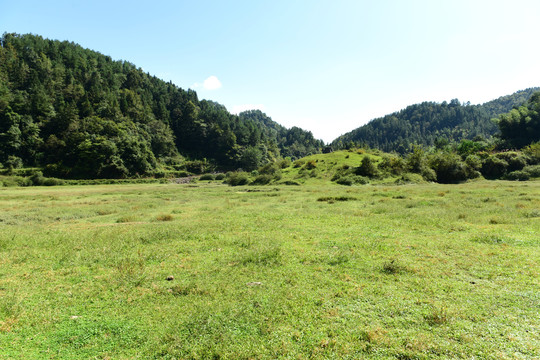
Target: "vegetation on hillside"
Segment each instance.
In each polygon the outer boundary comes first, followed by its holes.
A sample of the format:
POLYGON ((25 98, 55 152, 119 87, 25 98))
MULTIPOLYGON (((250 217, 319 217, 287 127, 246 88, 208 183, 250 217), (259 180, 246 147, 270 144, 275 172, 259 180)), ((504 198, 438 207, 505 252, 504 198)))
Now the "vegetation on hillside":
POLYGON ((42 166, 47 175, 71 178, 120 178, 160 173, 165 165, 177 169, 182 167, 182 159, 186 158, 223 168, 255 168, 273 159, 284 156, 301 157, 318 151, 323 142, 314 139, 311 133, 297 128, 286 130, 261 113, 249 113, 239 116, 230 114, 224 106, 211 101, 199 100, 195 91, 185 90, 149 75, 127 61, 114 61, 109 57, 66 41, 62 42, 31 35, 4 34, 0 41, 0 163, 7 168, 26 166, 42 166))
POLYGON ((416 144, 426 147, 435 145, 439 142, 458 142, 462 140, 489 139, 498 133, 498 126, 491 119, 503 113, 507 113, 515 107, 519 107, 531 97, 534 92, 540 90, 540 88, 530 88, 486 103, 482 105, 461 104, 457 99, 442 103, 428 102, 412 105, 400 111, 373 120, 367 124, 341 136, 332 142, 331 146, 337 149, 358 146, 365 146, 389 152, 407 153, 413 151, 416 144))
POLYGON ((540 92, 536 92, 524 105, 510 111, 509 113, 500 115, 497 121, 501 133, 500 135, 503 145, 512 148, 522 148, 540 140, 540 92))

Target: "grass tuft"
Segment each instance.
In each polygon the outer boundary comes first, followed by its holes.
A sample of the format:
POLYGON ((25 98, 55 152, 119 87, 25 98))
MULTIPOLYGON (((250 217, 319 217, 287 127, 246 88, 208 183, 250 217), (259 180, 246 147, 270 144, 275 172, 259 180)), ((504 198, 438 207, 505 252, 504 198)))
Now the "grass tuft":
POLYGON ((400 264, 397 260, 393 259, 384 263, 381 268, 381 271, 386 274, 399 274, 408 271, 408 269, 404 266, 400 264))
POLYGON ((175 218, 170 214, 161 214, 156 217, 157 222, 158 221, 171 221, 175 218))
POLYGON ((477 236, 471 239, 471 241, 478 243, 487 244, 495 244, 493 245, 499 244, 503 244, 509 242, 504 238, 498 235, 495 235, 488 234, 484 235, 477 236))
POLYGON ((444 307, 437 307, 433 306, 428 314, 427 313, 424 317, 428 324, 432 326, 441 325, 448 323, 450 319, 449 315, 446 308, 444 307))

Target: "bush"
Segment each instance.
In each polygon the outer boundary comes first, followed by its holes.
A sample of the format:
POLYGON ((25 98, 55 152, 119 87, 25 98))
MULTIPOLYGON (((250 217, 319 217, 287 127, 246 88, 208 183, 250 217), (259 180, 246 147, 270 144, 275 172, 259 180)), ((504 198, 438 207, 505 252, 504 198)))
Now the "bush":
POLYGON ((153 174, 154 178, 158 179, 161 178, 165 178, 165 177, 167 173, 166 171, 162 170, 155 170, 153 174))
POLYGON ((215 180, 221 180, 225 179, 226 175, 225 177, 225 174, 221 173, 215 175, 215 180))
POLYGON ((479 156, 475 155, 469 155, 465 160, 465 162, 470 169, 477 170, 477 171, 481 169, 482 165, 482 162, 479 156))
POLYGON ((415 145, 413 151, 414 152, 409 153, 406 159, 407 168, 410 172, 417 173, 422 173, 422 172, 426 166, 426 158, 424 150, 420 147, 415 145))
POLYGON ((538 142, 529 145, 523 149, 524 154, 528 156, 530 160, 530 164, 533 165, 540 164, 540 142, 538 142))
POLYGON ((481 172, 484 177, 488 179, 495 179, 503 177, 507 173, 508 164, 506 161, 492 155, 486 158, 482 163, 481 172))
POLYGON ((70 173, 70 169, 60 164, 47 164, 43 170, 44 175, 48 177, 64 178, 68 178, 70 173))
POLYGON ((300 183, 299 183, 295 181, 289 180, 287 180, 283 182, 280 184, 289 185, 296 186, 300 186, 300 183))
POLYGON ((17 169, 22 168, 23 164, 22 159, 16 156, 10 155, 9 155, 7 160, 6 160, 4 164, 5 166, 6 167, 11 170, 13 169, 17 169))
POLYGON ((44 178, 43 185, 44 186, 57 186, 64 185, 65 183, 65 181, 60 179, 52 178, 44 178))
POLYGON ((317 178, 315 177, 319 176, 320 172, 318 169, 315 169, 311 170, 308 174, 308 176, 311 178, 317 178))
POLYGON ((310 160, 306 162, 303 168, 307 170, 312 170, 316 168, 317 166, 315 160, 310 160))
POLYGON ((518 170, 522 170, 527 164, 527 158, 520 153, 512 151, 504 152, 494 155, 499 159, 506 161, 508 165, 507 171, 510 172, 518 170))
POLYGON ((34 186, 42 186, 46 178, 44 177, 42 172, 41 171, 37 171, 32 175, 30 176, 30 180, 34 186))
POLYGON ((234 173, 229 173, 226 181, 228 185, 233 186, 238 186, 245 185, 249 184, 249 177, 247 173, 245 172, 232 172, 234 173))
POLYGON ((337 184, 343 185, 350 186, 354 184, 364 185, 369 183, 369 179, 362 176, 349 175, 338 178, 336 181, 337 184))
POLYGON ((258 169, 258 173, 261 174, 273 175, 281 172, 280 167, 278 164, 274 163, 269 163, 263 166, 258 169))
POLYGON ((347 176, 349 177, 342 177, 337 179, 336 182, 338 184, 342 185, 351 186, 353 184, 353 180, 352 180, 351 176, 347 176))
POLYGON ((199 180, 206 181, 211 181, 215 180, 215 176, 212 174, 204 174, 199 177, 199 180))
POLYGON ((530 175, 528 172, 520 170, 519 170, 508 173, 505 177, 505 179, 509 180, 520 181, 525 181, 530 179, 530 175))
POLYGON ((291 166, 291 162, 290 158, 286 158, 279 161, 278 161, 277 165, 282 169, 287 168, 291 166))
POLYGON ((187 161, 183 164, 183 168, 189 172, 195 174, 201 174, 210 170, 210 166, 207 161, 195 160, 193 161, 187 161))
POLYGON ((428 167, 425 167, 421 169, 421 173, 420 174, 424 180, 432 182, 434 182, 437 180, 437 176, 435 171, 432 169, 428 167))
POLYGON ((355 169, 354 171, 356 175, 366 176, 371 178, 374 177, 378 176, 378 171, 376 166, 370 157, 366 155, 363 158, 360 166, 356 168, 355 169))
POLYGON ((10 176, 2 178, 2 182, 4 187, 15 187, 19 186, 24 187, 31 186, 33 185, 32 181, 28 178, 17 176, 10 176))
POLYGON ((442 183, 458 183, 466 180, 469 178, 478 177, 478 173, 474 169, 470 169, 465 163, 461 162, 461 158, 456 154, 444 152, 446 153, 437 153, 431 157, 429 162, 431 167, 436 173, 437 182, 442 183))
POLYGON ((384 155, 382 160, 379 164, 379 169, 387 173, 395 175, 399 175, 405 172, 407 167, 405 162, 402 158, 398 156, 394 156, 384 155))
POLYGON ((265 185, 269 183, 273 180, 273 176, 268 174, 263 174, 258 176, 249 184, 252 185, 265 185))
POLYGON ((413 173, 405 173, 398 179, 396 181, 397 184, 411 184, 421 183, 425 182, 424 178, 421 175, 413 173))
POLYGON ((531 165, 523 168, 523 171, 529 174, 529 176, 533 178, 540 177, 540 165, 531 165))

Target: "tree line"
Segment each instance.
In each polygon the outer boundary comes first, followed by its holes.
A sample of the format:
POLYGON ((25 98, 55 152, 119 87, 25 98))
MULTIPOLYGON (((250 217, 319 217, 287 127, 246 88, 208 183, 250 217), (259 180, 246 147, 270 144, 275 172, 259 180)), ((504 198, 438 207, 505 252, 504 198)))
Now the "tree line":
POLYGON ((166 82, 143 71, 127 61, 116 61, 105 55, 84 48, 71 42, 45 39, 40 36, 11 34, 6 33, 0 39, 0 164, 4 167, 41 167, 47 175, 66 178, 121 178, 154 174, 165 169, 179 169, 188 160, 199 160, 220 169, 256 168, 269 161, 288 156, 295 158, 319 152, 324 143, 314 138, 312 133, 298 128, 287 129, 277 124, 260 111, 251 111, 236 115, 230 114, 224 106, 210 100, 199 100, 196 91, 182 89, 170 82, 166 82))
POLYGON ((428 102, 412 105, 400 111, 373 120, 367 124, 341 136, 332 142, 332 147, 336 149, 364 146, 390 152, 394 151, 401 154, 409 153, 417 146, 429 147, 442 143, 459 142, 463 139, 471 140, 478 139, 489 140, 500 133, 500 127, 492 119, 524 104, 539 88, 531 88, 479 105, 472 105, 468 103, 461 103, 456 99, 444 103, 428 102))

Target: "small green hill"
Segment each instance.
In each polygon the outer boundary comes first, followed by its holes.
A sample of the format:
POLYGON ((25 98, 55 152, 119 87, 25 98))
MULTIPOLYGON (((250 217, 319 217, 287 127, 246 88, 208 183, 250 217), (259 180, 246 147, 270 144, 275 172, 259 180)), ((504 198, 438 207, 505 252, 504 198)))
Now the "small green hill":
POLYGON ((406 153, 411 151, 415 145, 432 146, 438 141, 459 142, 465 139, 472 140, 476 138, 488 139, 500 132, 496 123, 491 120, 498 116, 524 104, 539 88, 530 88, 480 105, 462 104, 456 98, 448 103, 425 102, 409 106, 402 110, 371 121, 369 123, 339 137, 332 142, 331 146, 336 149, 345 148, 361 145, 379 149, 388 152, 406 153))
POLYGON ((6 34, 0 37, 0 168, 40 167, 49 176, 80 179, 105 178, 121 178, 160 175, 168 171, 206 171, 210 169, 251 169, 284 156, 299 157, 318 152, 323 143, 313 137, 312 133, 298 128, 286 129, 259 112, 247 112, 238 116, 230 113, 224 106, 209 100, 200 100, 196 92, 190 89, 186 90, 149 74, 127 61, 117 60, 67 41, 48 40, 36 35, 6 34), (198 162, 186 165, 187 160, 198 162))

